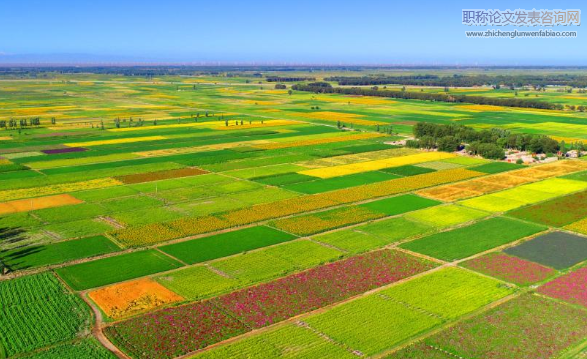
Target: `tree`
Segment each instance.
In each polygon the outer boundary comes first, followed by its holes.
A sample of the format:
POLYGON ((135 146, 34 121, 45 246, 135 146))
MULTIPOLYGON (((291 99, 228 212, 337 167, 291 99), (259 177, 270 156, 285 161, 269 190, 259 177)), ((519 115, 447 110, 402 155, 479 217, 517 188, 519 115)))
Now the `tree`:
POLYGON ((559 145, 557 141, 546 136, 538 136, 531 139, 529 146, 529 150, 534 153, 555 153, 559 150, 559 145))
POLYGON ((500 160, 504 158, 505 154, 504 149, 494 144, 488 143, 480 143, 477 150, 479 155, 480 155, 485 158, 492 159, 500 160))
POLYGON ((438 139, 437 144, 438 150, 446 152, 453 152, 459 149, 460 143, 454 136, 445 136, 438 139))
POLYGON ((424 136, 420 138, 419 143, 421 148, 431 149, 436 147, 436 143, 435 139, 431 136, 424 136))

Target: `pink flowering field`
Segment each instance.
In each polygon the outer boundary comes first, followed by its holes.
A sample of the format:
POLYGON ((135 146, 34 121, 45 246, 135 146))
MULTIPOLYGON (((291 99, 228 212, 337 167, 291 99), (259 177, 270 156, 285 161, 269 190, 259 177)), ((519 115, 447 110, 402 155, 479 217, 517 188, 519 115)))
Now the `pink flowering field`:
POLYGON ((464 263, 463 266, 470 269, 513 283, 524 286, 543 281, 544 280, 555 274, 555 270, 551 268, 526 260, 502 253, 491 253, 484 256, 478 257, 464 263))
POLYGON ((372 289, 389 284, 433 268, 437 265, 436 263, 395 250, 381 250, 357 256, 311 269, 270 282, 224 295, 210 300, 157 311, 114 324, 106 329, 107 335, 126 352, 140 358, 169 358, 182 355, 258 328, 266 326, 292 317, 348 298, 372 289))
POLYGON ((587 307, 587 267, 584 267, 560 277, 540 287, 538 291, 543 294, 566 301, 570 303, 581 305, 587 307))

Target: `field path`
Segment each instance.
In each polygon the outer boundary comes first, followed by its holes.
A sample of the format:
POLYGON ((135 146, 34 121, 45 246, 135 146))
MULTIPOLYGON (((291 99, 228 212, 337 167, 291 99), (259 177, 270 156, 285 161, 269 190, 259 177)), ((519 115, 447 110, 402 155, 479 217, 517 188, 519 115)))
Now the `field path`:
POLYGON ((126 359, 130 359, 130 357, 117 348, 108 338, 104 335, 103 330, 104 325, 102 313, 87 296, 87 291, 80 293, 81 298, 90 306, 94 314, 95 320, 94 325, 92 329, 92 333, 97 340, 106 348, 116 355, 119 358, 126 359))

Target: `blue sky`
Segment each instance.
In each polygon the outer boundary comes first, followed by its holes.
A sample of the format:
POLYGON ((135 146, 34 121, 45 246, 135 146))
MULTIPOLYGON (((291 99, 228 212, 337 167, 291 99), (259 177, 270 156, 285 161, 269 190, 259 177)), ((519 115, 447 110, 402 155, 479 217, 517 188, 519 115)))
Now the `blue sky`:
POLYGON ((255 0, 237 1, 215 0, 211 1, 193 0, 138 1, 134 0, 65 1, 0 0, 0 52, 5 55, 34 54, 41 61, 63 53, 59 58, 80 58, 80 54, 89 54, 102 61, 140 60, 178 62, 229 62, 364 64, 406 64, 587 65, 587 33, 581 27, 565 27, 560 30, 578 30, 579 36, 573 39, 466 39, 465 33, 470 27, 461 24, 462 8, 581 9, 580 1, 411 1, 376 0, 346 1, 314 0, 278 1, 255 0))

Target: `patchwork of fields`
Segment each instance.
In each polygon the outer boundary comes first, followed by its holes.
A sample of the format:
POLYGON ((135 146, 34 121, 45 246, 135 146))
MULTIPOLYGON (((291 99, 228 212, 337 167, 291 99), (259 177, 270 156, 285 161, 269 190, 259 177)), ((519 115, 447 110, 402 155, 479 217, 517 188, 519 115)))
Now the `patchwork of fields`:
MULTIPOLYGON (((217 85, 213 79, 174 78, 131 83, 120 79, 79 75, 87 81, 53 83, 61 97, 56 96, 44 81, 10 82, 11 92, 0 87, 1 102, 12 101, 0 116, 23 114, 57 117, 57 124, 8 132, 0 144, 0 263, 4 274, 0 278, 0 358, 348 358, 533 358, 572 357, 587 345, 587 161, 572 158, 529 167, 448 153, 410 149, 392 144, 418 120, 445 123, 455 118, 476 125, 510 123, 523 112, 525 128, 548 131, 541 121, 576 123, 556 111, 537 111, 331 95, 292 93, 234 79, 217 85), (107 121, 104 128, 95 120, 102 117, 126 119, 119 126, 107 121), (104 99, 90 96, 103 90, 104 99)), ((587 131, 567 124, 552 135, 587 138, 587 131)))

